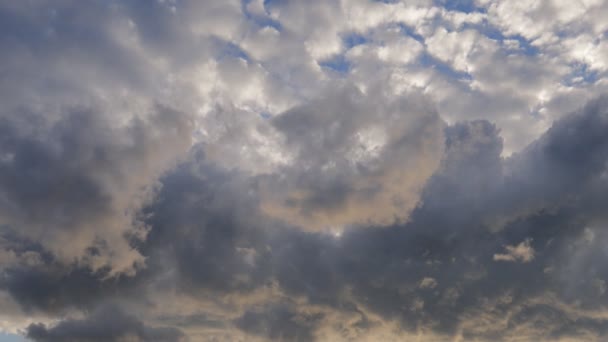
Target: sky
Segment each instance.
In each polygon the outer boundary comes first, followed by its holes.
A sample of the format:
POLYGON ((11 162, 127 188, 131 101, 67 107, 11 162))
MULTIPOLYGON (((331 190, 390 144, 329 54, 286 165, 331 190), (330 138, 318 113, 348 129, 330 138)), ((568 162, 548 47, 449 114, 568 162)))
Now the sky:
POLYGON ((414 341, 425 342, 492 341, 606 341, 608 335, 608 0, 421 0, 399 1, 345 0, 0 0, 0 341, 62 342, 123 341, 414 341))

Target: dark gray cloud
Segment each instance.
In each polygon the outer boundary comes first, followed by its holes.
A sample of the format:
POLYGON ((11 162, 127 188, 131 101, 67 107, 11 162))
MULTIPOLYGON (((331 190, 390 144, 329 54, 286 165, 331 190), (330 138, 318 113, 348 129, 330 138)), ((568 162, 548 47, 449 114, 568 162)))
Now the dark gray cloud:
POLYGON ((257 335, 275 341, 309 341, 314 339, 313 332, 314 327, 322 317, 321 315, 302 315, 284 306, 271 306, 260 311, 247 311, 235 321, 235 326, 253 335, 257 335))
POLYGON ((237 173, 223 172, 206 162, 200 148, 195 148, 190 162, 182 165, 162 179, 162 187, 157 199, 152 205, 145 208, 144 212, 148 217, 146 223, 152 228, 139 249, 153 261, 158 258, 159 262, 169 259, 175 262, 173 266, 183 290, 190 291, 206 288, 220 292, 243 291, 257 287, 267 278, 266 254, 264 246, 268 239, 260 213, 256 211, 256 197, 252 194, 242 193, 252 186, 250 180, 241 178, 237 173))
MULTIPOLYGON (((86 7, 74 1, 0 4, 3 29, 0 38, 2 49, 10 52, 1 56, 3 75, 0 81, 3 106, 0 114, 0 225, 12 234, 39 244, 59 262, 96 271, 108 268, 109 274, 132 273, 144 264, 143 257, 130 246, 128 238, 145 235, 146 228, 135 217, 137 211, 153 194, 157 177, 175 164, 191 145, 192 117, 153 97, 161 83, 152 67, 138 51, 119 39, 129 26, 124 11, 114 3, 95 2, 86 7)), ((128 6, 138 7, 136 1, 128 6)))
POLYGON ((523 339, 598 338, 605 335, 606 292, 602 224, 606 220, 601 203, 606 185, 602 163, 596 158, 605 152, 603 137, 581 128, 600 129, 608 124, 605 99, 599 99, 559 122, 528 149, 508 159, 501 158, 501 139, 495 125, 482 121, 459 123, 445 128, 445 154, 440 165, 423 190, 420 204, 412 213, 409 223, 384 227, 353 226, 338 236, 322 232, 310 232, 275 221, 260 211, 257 180, 236 171, 229 172, 208 163, 201 147, 196 147, 186 162, 160 179, 162 185, 155 200, 140 213, 150 229, 146 239, 135 241, 133 247, 147 259, 147 268, 135 276, 109 282, 84 270, 58 277, 54 269, 37 270, 23 263, 5 271, 4 287, 22 306, 50 312, 62 308, 92 308, 103 298, 119 298, 140 308, 190 331, 198 326, 217 337, 236 338, 238 331, 267 339, 308 340, 323 338, 363 338, 367 334, 386 334, 385 322, 398 322, 394 337, 425 329, 439 340, 460 336, 465 339, 523 339), (183 312, 163 313, 163 293, 175 291, 192 303, 183 312), (535 171, 554 167, 560 171, 541 177, 535 171), (209 317, 197 326, 195 317, 209 317), (572 166, 570 159, 576 158, 578 167, 572 166), (542 180, 525 182, 539 176, 542 180), (234 330, 228 336, 219 333, 234 330))
POLYGON ((153 109, 148 119, 135 118, 125 127, 116 127, 106 121, 96 109, 73 109, 57 122, 50 122, 38 113, 18 113, 0 118, 0 129, 3 133, 0 148, 0 204, 1 222, 15 233, 39 243, 67 264, 75 262, 89 266, 94 270, 108 266, 112 269, 127 271, 143 261, 129 245, 126 236, 145 233, 145 227, 137 222, 134 215, 154 187, 154 181, 166 167, 170 167, 189 146, 189 122, 185 114, 160 106, 153 109), (64 248, 69 240, 70 248, 64 248))
MULTIPOLYGON (((183 268, 180 276, 190 280, 195 273, 201 275, 193 285, 220 293, 230 288, 243 295, 276 281, 281 292, 288 297, 305 298, 306 303, 358 315, 361 311, 398 321, 406 331, 424 327, 447 337, 460 334, 464 337, 486 339, 511 336, 508 327, 515 325, 520 336, 550 338, 603 334, 603 319, 591 310, 601 310, 605 306, 603 273, 595 245, 602 235, 597 224, 604 219, 594 202, 602 185, 603 167, 593 167, 581 178, 577 167, 565 174, 548 174, 532 184, 522 181, 540 176, 535 172, 567 162, 572 154, 555 154, 553 146, 563 139, 571 140, 581 168, 588 169, 603 148, 584 149, 573 145, 589 143, 583 130, 575 129, 589 122, 600 127, 606 114, 604 99, 599 99, 558 123, 526 151, 507 160, 500 157, 502 143, 496 126, 484 121, 460 123, 445 128, 446 153, 441 165, 424 189, 419 207, 413 211, 409 224, 386 227, 363 227, 347 229, 338 237, 331 234, 303 232, 296 228, 284 227, 250 212, 244 215, 251 221, 238 222, 238 211, 251 206, 256 201, 238 195, 237 188, 222 187, 225 191, 217 192, 179 172, 175 174, 193 189, 207 189, 205 202, 193 202, 202 195, 189 195, 197 214, 182 213, 168 222, 179 222, 190 217, 196 218, 209 204, 232 198, 215 209, 215 214, 231 208, 230 220, 219 221, 215 224, 203 223, 216 216, 208 212, 198 219, 199 225, 192 223, 205 238, 200 242, 192 232, 184 235, 193 246, 175 248, 177 261, 190 266, 191 260, 207 260, 194 263, 205 268, 183 268), (547 323, 543 328, 525 327, 519 321, 526 312, 547 323), (558 311, 569 323, 569 329, 563 328, 549 315, 558 311), (588 251, 570 261, 568 252, 587 244, 588 251), (497 323, 503 315, 514 315, 505 327, 497 323), (234 286, 235 279, 248 279, 247 286, 234 286), (511 256, 510 262, 495 259, 497 254, 511 256), (492 320, 492 325, 477 329, 476 325, 492 320), (569 193, 575 200, 563 200, 564 193, 569 193), (572 272, 578 272, 576 283, 572 279, 572 272), (211 255, 222 255, 222 262, 211 255), (227 203, 242 203, 232 207, 227 203), (580 137, 572 136, 578 130, 580 137)), ((278 319, 273 313, 258 310, 242 314, 251 321, 248 325, 239 320, 237 326, 255 333, 278 319)), ((228 179, 207 169, 203 174, 217 186, 228 179)), ((324 310, 301 309, 328 319, 332 315, 324 310)), ((184 203, 184 200, 170 201, 173 195, 189 193, 181 190, 166 198, 168 203, 184 203)), ((241 181, 229 180, 245 188, 254 187, 241 181)), ((163 192, 179 188, 166 183, 163 192)), ((599 147, 603 144, 600 137, 592 139, 599 147)), ((294 326, 294 335, 302 328, 294 326)))
POLYGON ((181 341, 184 337, 183 333, 176 329, 172 328, 160 328, 147 326, 140 321, 135 317, 125 313, 119 307, 108 305, 94 312, 87 318, 80 320, 65 320, 54 326, 48 327, 43 324, 33 324, 28 327, 26 336, 34 341, 41 342, 62 342, 79 341, 83 342, 104 341, 112 342, 127 341, 156 341, 161 342, 181 341))

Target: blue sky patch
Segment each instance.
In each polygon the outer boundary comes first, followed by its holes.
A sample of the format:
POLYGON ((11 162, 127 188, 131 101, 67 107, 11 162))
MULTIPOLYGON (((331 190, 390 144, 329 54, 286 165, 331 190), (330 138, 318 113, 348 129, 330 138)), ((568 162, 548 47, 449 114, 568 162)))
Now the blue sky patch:
POLYGON ((587 64, 583 63, 578 63, 571 65, 573 70, 562 82, 563 85, 575 87, 578 86, 582 86, 595 83, 600 79, 600 75, 597 70, 591 70, 587 64))
POLYGON ((424 37, 415 32, 414 28, 411 27, 400 23, 399 22, 398 26, 403 34, 408 36, 423 44, 425 40, 424 37))
POLYGON ((464 28, 471 28, 476 30, 490 39, 495 40, 503 44, 508 40, 514 40, 518 42, 519 48, 517 51, 522 54, 529 56, 534 56, 539 53, 539 49, 532 45, 531 41, 520 35, 505 36, 500 30, 495 27, 488 25, 465 25, 464 28))
POLYGON ((223 45, 217 58, 219 60, 227 58, 241 58, 250 63, 251 59, 247 53, 238 45, 231 42, 228 42, 218 39, 219 44, 223 45))
POLYGON ((368 42, 368 39, 364 36, 360 34, 356 33, 350 33, 342 36, 342 40, 345 48, 346 50, 350 49, 355 46, 364 44, 368 42))
POLYGON ((23 337, 19 335, 12 334, 0 332, 0 342, 26 342, 27 340, 23 337))
POLYGON ((282 27, 281 23, 267 16, 262 16, 251 13, 247 10, 247 6, 252 0, 242 0, 241 2, 242 10, 246 18, 259 26, 264 27, 273 27, 278 31, 282 31, 282 27))
POLYGON ((344 54, 338 54, 328 59, 324 60, 318 62, 319 66, 333 70, 339 73, 343 74, 347 73, 350 69, 351 65, 349 61, 345 58, 344 54))
POLYGON ((438 71, 442 74, 458 80, 472 80, 473 78, 469 73, 453 69, 451 66, 443 62, 429 54, 425 52, 421 55, 420 60, 420 64, 426 67, 430 67, 438 71))
POLYGON ((435 0, 435 5, 443 7, 451 11, 457 11, 466 13, 479 12, 485 13, 486 12, 485 8, 476 6, 475 1, 473 0, 435 0))

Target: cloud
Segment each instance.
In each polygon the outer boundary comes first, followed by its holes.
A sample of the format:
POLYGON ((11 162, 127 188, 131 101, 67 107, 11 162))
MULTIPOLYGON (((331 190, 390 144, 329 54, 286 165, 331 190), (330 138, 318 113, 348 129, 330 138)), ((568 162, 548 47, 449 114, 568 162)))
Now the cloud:
MULTIPOLYGON (((570 336, 603 336, 604 306, 593 296, 582 296, 580 290, 586 287, 600 295, 602 272, 594 253, 601 253, 597 247, 587 247, 591 254, 577 256, 575 261, 564 262, 579 245, 600 246, 596 228, 584 229, 586 222, 601 222, 603 214, 588 204, 601 194, 602 168, 594 163, 604 144, 602 135, 578 134, 576 127, 597 127, 599 133, 606 108, 601 99, 559 122, 526 151, 508 159, 501 158, 501 140, 496 126, 484 121, 467 122, 445 127, 444 153, 439 166, 427 182, 417 206, 406 223, 381 227, 353 226, 338 237, 282 224, 259 209, 258 178, 245 172, 227 171, 206 158, 200 145, 185 163, 162 177, 158 196, 142 211, 150 228, 147 238, 135 246, 147 259, 147 271, 112 285, 101 277, 89 277, 85 269, 80 277, 90 280, 87 286, 79 285, 73 273, 58 279, 55 285, 18 274, 34 267, 25 264, 4 275, 8 290, 22 305, 39 301, 26 289, 28 284, 41 284, 56 307, 78 309, 101 298, 133 293, 134 297, 119 297, 154 322, 173 322, 188 335, 231 339, 253 336, 264 339, 373 338, 378 335, 404 339, 418 329, 439 340, 445 339, 532 338, 561 340, 570 336), (563 163, 576 155, 576 166, 534 182, 536 189, 523 182, 548 166, 563 163), (568 324, 563 330, 550 323, 541 328, 526 326, 524 316, 544 323, 556 316, 568 324), (572 282, 573 271, 592 267, 597 276, 582 283, 572 282), (506 256, 523 263, 496 263, 493 257, 506 248, 506 256), (577 201, 562 201, 564 191, 575 191, 577 201), (506 217, 498 230, 487 220, 506 217), (88 289, 78 301, 74 295, 76 289, 88 289), (511 312, 509 323, 499 323, 511 312), (568 152, 552 146, 568 146, 568 152), (171 302, 182 303, 172 308, 171 302)), ((49 311, 49 304, 34 306, 49 311)))
POLYGON ((439 165, 442 153, 442 124, 431 106, 413 95, 392 100, 383 96, 380 88, 363 95, 359 90, 346 87, 310 104, 294 108, 274 118, 273 125, 283 134, 288 152, 295 157, 293 163, 281 170, 280 181, 264 180, 262 191, 262 209, 269 214, 305 228, 323 230, 357 224, 376 224, 383 225, 407 221, 409 212, 417 205, 419 193, 427 180, 439 165))
POLYGON ((271 340, 308 341, 313 339, 312 328, 317 321, 321 319, 321 315, 302 315, 282 307, 272 307, 260 312, 249 311, 236 320, 236 326, 243 330, 256 335, 260 335, 271 340))
POLYGON ((20 117, 4 117, 0 124, 3 134, 0 152, 3 157, 0 163, 1 224, 6 225, 17 234, 38 242, 66 264, 76 261, 97 270, 106 266, 113 272, 134 272, 134 267, 143 266, 143 257, 130 247, 125 235, 145 236, 146 227, 136 222, 136 212, 153 193, 156 178, 173 163, 177 162, 179 155, 190 146, 188 118, 180 113, 164 107, 155 107, 149 119, 134 119, 125 127, 114 127, 94 110, 74 109, 57 122, 49 123, 39 113, 22 114, 37 123, 35 127, 27 126, 20 117))
POLYGON ((437 283, 435 279, 430 277, 424 277, 420 282, 419 287, 424 289, 425 288, 431 288, 431 289, 437 286, 437 283))
POLYGON ((534 249, 530 245, 530 240, 526 240, 515 246, 505 246, 506 252, 505 254, 494 254, 493 259, 494 261, 529 262, 534 259, 534 249))
POLYGON ((348 341, 409 340, 460 341, 603 341, 608 333, 606 225, 608 138, 608 106, 606 74, 606 5, 592 0, 573 5, 562 1, 327 1, 213 1, 97 1, 85 5, 75 1, 7 2, 0 4, 0 219, 0 329, 24 334, 33 341, 157 340, 228 341, 260 340, 348 341))
POLYGON ((177 341, 183 340, 184 335, 179 330, 171 328, 160 328, 150 327, 145 325, 134 317, 125 313, 115 306, 105 306, 92 313, 90 316, 84 319, 65 320, 52 327, 48 327, 43 324, 33 324, 28 326, 26 336, 34 341, 41 342, 94 341, 177 341))

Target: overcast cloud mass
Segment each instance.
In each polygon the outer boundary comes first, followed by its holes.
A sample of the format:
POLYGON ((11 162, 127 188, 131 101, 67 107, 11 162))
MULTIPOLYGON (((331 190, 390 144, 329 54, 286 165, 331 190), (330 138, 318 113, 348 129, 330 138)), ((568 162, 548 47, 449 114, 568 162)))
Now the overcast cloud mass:
POLYGON ((0 341, 65 342, 124 341, 608 341, 608 14, 607 0, 422 0, 400 1, 344 0, 0 0, 0 341))

